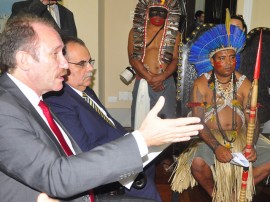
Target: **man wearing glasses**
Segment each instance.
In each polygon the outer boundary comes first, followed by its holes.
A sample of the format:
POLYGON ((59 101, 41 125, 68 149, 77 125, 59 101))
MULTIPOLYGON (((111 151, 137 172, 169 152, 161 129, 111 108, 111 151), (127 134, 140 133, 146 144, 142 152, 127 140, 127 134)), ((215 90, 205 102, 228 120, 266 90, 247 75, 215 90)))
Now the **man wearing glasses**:
MULTIPOLYGON (((91 56, 83 41, 79 39, 71 37, 62 38, 65 45, 64 54, 69 66, 68 74, 67 74, 63 88, 60 92, 53 92, 44 96, 44 100, 50 107, 73 137, 84 153, 96 147, 121 137, 128 132, 108 113, 106 109, 99 100, 94 91, 89 87, 92 82, 92 73, 94 69, 94 63, 95 61, 91 56)), ((130 190, 125 189, 118 184, 120 183, 114 183, 95 189, 95 194, 101 194, 108 193, 111 195, 122 195, 124 191, 126 195, 140 197, 161 201, 154 182, 153 169, 155 169, 154 165, 148 165, 150 166, 144 171, 147 176, 147 182, 144 186, 137 188, 132 187, 130 190)), ((135 182, 140 183, 140 181, 135 182)))

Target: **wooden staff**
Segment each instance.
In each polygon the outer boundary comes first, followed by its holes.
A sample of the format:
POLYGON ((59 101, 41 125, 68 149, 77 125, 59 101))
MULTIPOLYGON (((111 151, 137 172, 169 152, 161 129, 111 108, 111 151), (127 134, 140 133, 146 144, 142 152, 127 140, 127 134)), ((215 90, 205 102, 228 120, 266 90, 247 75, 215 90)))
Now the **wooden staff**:
MULTIPOLYGON (((253 147, 253 138, 255 129, 256 119, 257 107, 258 87, 258 81, 260 73, 260 68, 262 39, 262 31, 261 29, 259 43, 257 52, 256 65, 255 63, 254 78, 252 91, 251 98, 251 102, 249 118, 248 126, 247 131, 247 140, 245 156, 247 157, 251 152, 251 148, 253 147)), ((242 181, 240 195, 239 202, 245 202, 246 200, 246 193, 247 183, 248 177, 249 167, 244 167, 243 170, 242 177, 242 181)))

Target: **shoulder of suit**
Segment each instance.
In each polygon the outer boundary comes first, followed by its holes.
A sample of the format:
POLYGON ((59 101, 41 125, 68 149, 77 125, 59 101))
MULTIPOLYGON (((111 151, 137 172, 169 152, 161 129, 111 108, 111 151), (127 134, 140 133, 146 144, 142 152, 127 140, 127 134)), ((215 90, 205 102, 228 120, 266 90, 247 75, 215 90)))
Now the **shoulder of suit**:
POLYGON ((60 10, 71 13, 73 12, 71 11, 67 8, 64 6, 60 4, 58 4, 58 9, 62 9, 60 10))

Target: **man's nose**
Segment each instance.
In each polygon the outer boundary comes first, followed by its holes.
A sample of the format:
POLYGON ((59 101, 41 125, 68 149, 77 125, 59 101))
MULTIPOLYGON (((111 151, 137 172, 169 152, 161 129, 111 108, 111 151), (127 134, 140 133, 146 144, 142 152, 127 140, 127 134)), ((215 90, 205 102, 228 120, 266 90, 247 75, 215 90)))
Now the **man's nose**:
POLYGON ((59 63, 60 68, 67 69, 68 69, 68 63, 65 57, 63 56, 61 56, 60 61, 60 65, 59 63))
POLYGON ((94 66, 88 62, 87 65, 87 69, 92 72, 94 70, 94 66))
POLYGON ((228 58, 225 60, 227 65, 228 63, 229 65, 233 64, 234 60, 230 58, 228 58))

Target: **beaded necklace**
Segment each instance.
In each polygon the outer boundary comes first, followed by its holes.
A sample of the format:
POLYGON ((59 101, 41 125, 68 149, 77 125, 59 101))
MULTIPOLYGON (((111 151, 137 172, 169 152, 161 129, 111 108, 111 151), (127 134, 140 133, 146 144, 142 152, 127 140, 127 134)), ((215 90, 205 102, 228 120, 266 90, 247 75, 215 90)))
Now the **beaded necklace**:
POLYGON ((221 96, 224 99, 230 99, 232 98, 233 100, 237 99, 236 92, 236 78, 234 73, 233 73, 230 80, 223 84, 229 83, 227 87, 224 90, 221 85, 222 83, 217 79, 215 73, 214 76, 215 77, 214 82, 213 94, 214 100, 214 107, 216 115, 217 124, 220 132, 222 136, 224 141, 224 145, 228 148, 230 148, 232 147, 232 143, 236 140, 237 133, 236 128, 237 127, 236 120, 236 108, 233 104, 232 115, 232 138, 230 139, 228 138, 226 133, 223 129, 220 123, 217 107, 217 94, 221 96))

